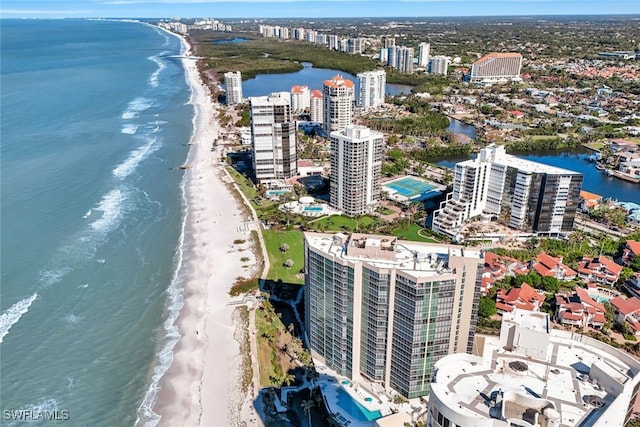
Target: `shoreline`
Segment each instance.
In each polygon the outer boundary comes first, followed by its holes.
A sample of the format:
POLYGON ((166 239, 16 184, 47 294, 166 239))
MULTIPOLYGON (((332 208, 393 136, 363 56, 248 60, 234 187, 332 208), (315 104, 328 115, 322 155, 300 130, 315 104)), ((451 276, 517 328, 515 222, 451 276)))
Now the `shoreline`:
MULTIPOLYGON (((179 251, 183 251, 182 265, 178 264, 175 278, 182 298, 182 305, 174 322, 170 325, 171 312, 165 326, 165 342, 155 362, 154 373, 165 358, 172 361, 157 381, 156 388, 152 383, 144 402, 149 405, 147 416, 136 424, 167 426, 215 426, 222 416, 227 425, 251 425, 258 417, 242 408, 252 394, 241 389, 242 363, 240 344, 236 339, 238 329, 243 327, 236 312, 236 305, 228 305, 231 300, 228 291, 237 276, 250 276, 255 265, 255 257, 251 250, 250 229, 238 204, 223 180, 224 170, 218 165, 220 150, 212 145, 221 131, 216 109, 207 87, 201 79, 190 46, 185 37, 162 28, 155 27, 179 38, 182 47, 181 58, 186 80, 191 90, 190 104, 194 106, 193 128, 183 181, 183 229, 179 251), (170 331, 176 328, 179 336, 172 347, 170 331), (233 242, 239 240, 246 241, 241 244, 233 242), (241 261, 246 256, 250 261, 241 261), (149 403, 149 393, 153 394, 149 403)), ((167 306, 176 299, 170 295, 167 306)))

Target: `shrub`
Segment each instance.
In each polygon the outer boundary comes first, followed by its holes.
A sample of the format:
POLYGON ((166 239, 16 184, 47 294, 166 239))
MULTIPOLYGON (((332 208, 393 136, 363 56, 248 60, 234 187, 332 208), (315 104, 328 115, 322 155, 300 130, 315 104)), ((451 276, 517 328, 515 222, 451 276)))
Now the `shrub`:
POLYGON ((246 278, 239 276, 234 283, 228 293, 232 296, 236 296, 253 290, 258 289, 258 278, 246 278))

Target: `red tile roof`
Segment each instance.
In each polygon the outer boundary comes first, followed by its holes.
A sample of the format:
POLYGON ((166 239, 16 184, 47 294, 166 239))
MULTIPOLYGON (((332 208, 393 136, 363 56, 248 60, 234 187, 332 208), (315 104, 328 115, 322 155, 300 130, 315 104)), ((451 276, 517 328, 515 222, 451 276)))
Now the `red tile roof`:
POLYGON ((606 310, 604 306, 594 300, 589 296, 587 291, 581 288, 576 286, 575 291, 579 298, 580 298, 581 302, 589 305, 593 307, 602 312, 605 312, 606 310))
POLYGON ((336 88, 343 87, 354 87, 354 83, 351 80, 345 79, 340 75, 336 75, 330 80, 325 80, 323 85, 336 88))
POLYGON ((640 255, 640 242, 632 240, 627 240, 626 244, 628 248, 632 251, 634 255, 640 255))
POLYGON ((624 299, 620 297, 617 297, 611 300, 611 304, 622 314, 626 316, 639 310, 640 310, 640 299, 633 297, 628 299, 624 299))
POLYGON ((503 303, 501 302, 496 302, 496 306, 497 310, 509 312, 512 312, 514 309, 514 307, 503 303))
POLYGON ((501 290, 497 295, 497 299, 498 303, 503 303, 512 306, 531 311, 540 306, 545 299, 545 295, 537 293, 531 286, 526 283, 523 283, 520 288, 513 288, 507 292, 501 290))
POLYGON ((575 321, 582 320, 582 315, 576 314, 569 312, 564 312, 560 313, 560 315, 563 320, 571 320, 575 321))

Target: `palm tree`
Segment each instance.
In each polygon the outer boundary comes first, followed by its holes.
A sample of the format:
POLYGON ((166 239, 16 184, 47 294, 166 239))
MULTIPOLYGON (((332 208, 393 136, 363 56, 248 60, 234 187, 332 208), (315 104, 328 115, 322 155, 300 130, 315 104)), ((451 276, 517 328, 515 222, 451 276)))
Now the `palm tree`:
POLYGON ((315 406, 315 401, 312 399, 308 400, 306 400, 302 401, 302 408, 304 412, 308 417, 308 423, 309 427, 311 427, 311 408, 315 406))

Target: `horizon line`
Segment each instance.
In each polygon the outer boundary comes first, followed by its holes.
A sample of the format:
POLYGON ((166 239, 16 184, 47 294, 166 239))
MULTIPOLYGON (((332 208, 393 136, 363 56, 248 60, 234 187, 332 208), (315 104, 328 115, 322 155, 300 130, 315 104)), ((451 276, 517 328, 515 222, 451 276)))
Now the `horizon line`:
MULTIPOLYGON (((307 20, 334 19, 338 20, 351 19, 404 19, 415 20, 419 19, 454 18, 528 18, 551 17, 635 17, 640 18, 640 13, 635 12, 633 13, 602 13, 596 14, 592 13, 552 14, 547 13, 543 14, 538 14, 482 15, 436 15, 414 16, 368 16, 334 17, 328 16, 288 17, 284 16, 278 17, 273 16, 265 17, 217 17, 208 15, 179 18, 179 20, 202 19, 248 20, 267 19, 300 20, 307 20)), ((176 17, 137 17, 115 16, 62 16, 58 17, 54 16, 18 16, 18 12, 15 13, 16 16, 4 16, 5 11, 0 10, 0 20, 9 19, 19 19, 23 20, 32 19, 106 19, 129 20, 146 20, 153 19, 176 20, 176 17)), ((24 13, 27 11, 19 11, 24 13)))

